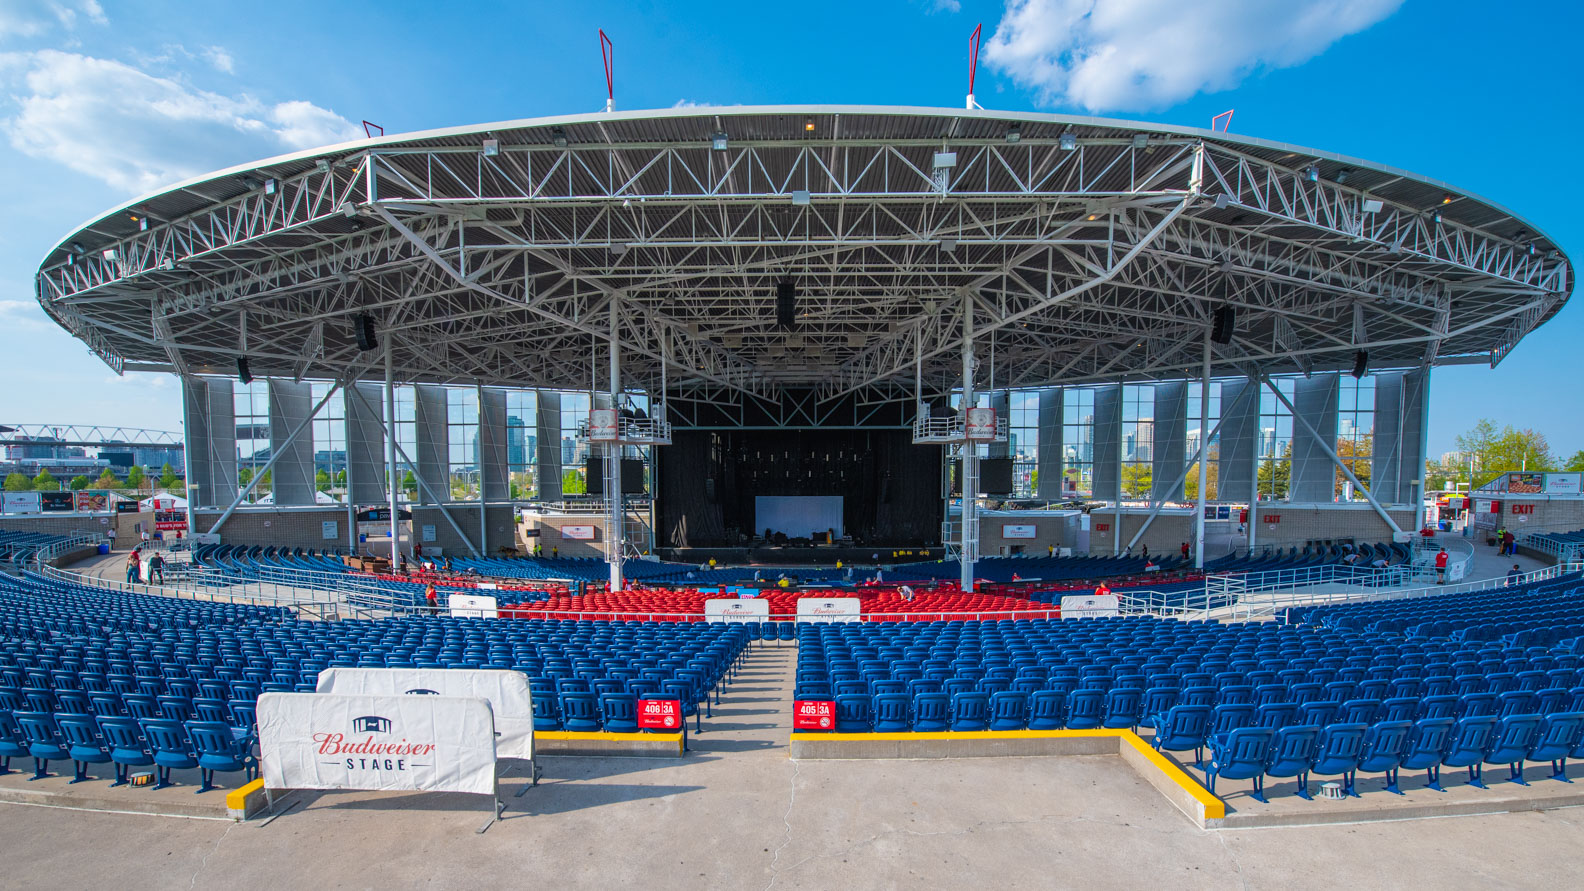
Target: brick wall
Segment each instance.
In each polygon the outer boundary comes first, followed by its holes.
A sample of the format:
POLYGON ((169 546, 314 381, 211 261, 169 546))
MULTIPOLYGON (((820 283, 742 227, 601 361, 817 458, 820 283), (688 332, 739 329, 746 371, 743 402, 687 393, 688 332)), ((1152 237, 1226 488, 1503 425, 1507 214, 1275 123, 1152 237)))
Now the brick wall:
MULTIPOLYGON (((1256 549, 1266 546, 1300 546, 1311 540, 1334 540, 1349 539, 1362 543, 1391 542, 1393 532, 1368 503, 1324 504, 1261 503, 1257 508, 1256 549)), ((1388 508, 1387 512, 1404 531, 1415 532, 1415 512, 1410 508, 1388 508)))
MULTIPOLYGON (((1179 510, 1163 510, 1150 524, 1148 529, 1132 550, 1133 555, 1140 555, 1146 545, 1151 555, 1180 555, 1180 545, 1192 535, 1192 513, 1179 510)), ((1105 510, 1094 510, 1090 516, 1089 554, 1096 556, 1109 556, 1113 554, 1114 534, 1110 524, 1116 522, 1115 514, 1105 510)), ((1120 540, 1122 549, 1126 550, 1128 543, 1143 525, 1148 516, 1148 510, 1130 511, 1124 508, 1120 518, 1121 532, 1120 540)))
POLYGON ((1006 548, 1006 554, 1016 553, 1011 549, 1021 547, 1023 555, 1046 556, 1051 548, 1070 548, 1076 546, 1080 515, 1076 510, 1067 514, 1051 516, 1044 515, 1023 517, 1002 515, 980 516, 980 551, 982 556, 998 556, 1003 554, 1002 548, 1006 548), (1035 538, 1007 538, 1001 535, 1004 526, 1034 526, 1035 538))
POLYGON ((154 512, 147 511, 138 513, 114 514, 67 514, 58 516, 36 515, 0 517, 0 530, 58 535, 80 533, 103 537, 113 528, 116 533, 114 545, 116 550, 128 551, 140 541, 140 533, 144 530, 153 531, 154 512))
MULTIPOLYGON (((446 556, 465 556, 470 554, 468 546, 446 518, 441 508, 434 506, 424 507, 414 506, 412 525, 414 533, 421 538, 426 526, 434 526, 434 542, 423 542, 426 548, 433 546, 441 548, 446 556)), ((486 555, 495 555, 500 547, 519 548, 516 533, 516 509, 509 505, 491 505, 486 508, 485 521, 485 542, 481 552, 486 555)), ((478 504, 464 505, 447 506, 450 517, 473 544, 478 546, 480 517, 478 504)))

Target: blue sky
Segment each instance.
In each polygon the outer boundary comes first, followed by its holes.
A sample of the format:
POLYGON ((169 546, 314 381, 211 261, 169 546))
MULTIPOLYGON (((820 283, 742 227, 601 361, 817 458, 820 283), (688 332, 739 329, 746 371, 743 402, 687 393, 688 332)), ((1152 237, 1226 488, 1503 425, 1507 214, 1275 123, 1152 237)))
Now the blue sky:
MULTIPOLYGON (((595 110, 604 104, 604 80, 595 29, 604 27, 616 43, 616 102, 622 110, 696 104, 859 103, 960 107, 966 90, 966 38, 982 21, 987 43, 976 92, 985 108, 1082 112, 1197 126, 1234 107, 1233 131, 1349 154, 1437 177, 1514 209, 1552 237, 1578 263, 1584 259, 1584 225, 1565 196, 1584 123, 1575 59, 1584 11, 1566 0, 1495 5, 1471 0, 912 0, 797 4, 585 2, 581 3, 271 2, 265 15, 257 4, 0 0, 0 163, 6 200, 0 228, 0 422, 97 422, 177 429, 181 415, 173 379, 164 375, 115 376, 36 309, 30 280, 43 253, 77 224, 114 204, 186 176, 345 137, 367 118, 390 132, 595 110)), ((1584 310, 1574 304, 1530 337, 1500 366, 1437 369, 1432 384, 1431 454, 1438 454, 1479 417, 1541 431, 1563 457, 1584 446, 1584 415, 1557 401, 1557 382, 1581 370, 1576 342, 1584 310)))

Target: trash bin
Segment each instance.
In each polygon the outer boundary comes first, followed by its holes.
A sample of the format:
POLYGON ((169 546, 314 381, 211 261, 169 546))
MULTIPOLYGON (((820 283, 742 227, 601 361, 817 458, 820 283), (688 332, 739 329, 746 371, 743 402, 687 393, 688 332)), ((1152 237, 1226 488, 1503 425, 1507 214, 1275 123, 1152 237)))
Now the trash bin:
POLYGON ((108 555, 110 552, 110 547, 108 543, 100 543, 97 547, 97 553, 100 555, 108 555))

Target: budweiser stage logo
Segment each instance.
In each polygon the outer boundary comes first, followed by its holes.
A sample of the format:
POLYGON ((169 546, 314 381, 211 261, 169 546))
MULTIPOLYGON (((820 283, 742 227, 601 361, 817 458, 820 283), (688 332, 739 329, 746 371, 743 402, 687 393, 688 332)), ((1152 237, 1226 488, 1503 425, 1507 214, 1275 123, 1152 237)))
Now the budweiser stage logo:
POLYGON ((378 740, 375 736, 394 736, 394 726, 392 720, 383 716, 367 715, 352 719, 352 736, 337 732, 316 732, 311 737, 318 746, 317 754, 338 759, 325 764, 343 763, 347 771, 405 771, 413 767, 428 766, 411 761, 415 757, 433 756, 437 747, 431 743, 415 742, 402 738, 396 741, 378 740))

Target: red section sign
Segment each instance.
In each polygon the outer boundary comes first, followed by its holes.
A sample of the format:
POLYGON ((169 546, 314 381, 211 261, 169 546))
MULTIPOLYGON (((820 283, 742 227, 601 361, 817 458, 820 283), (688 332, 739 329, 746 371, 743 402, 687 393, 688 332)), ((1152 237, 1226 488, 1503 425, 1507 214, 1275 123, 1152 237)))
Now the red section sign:
POLYGON ((646 699, 638 701, 637 722, 639 729, 676 730, 681 729, 681 701, 676 699, 646 699))
POLYGON ((794 730, 808 730, 829 731, 834 729, 835 703, 832 701, 794 700, 794 730))

